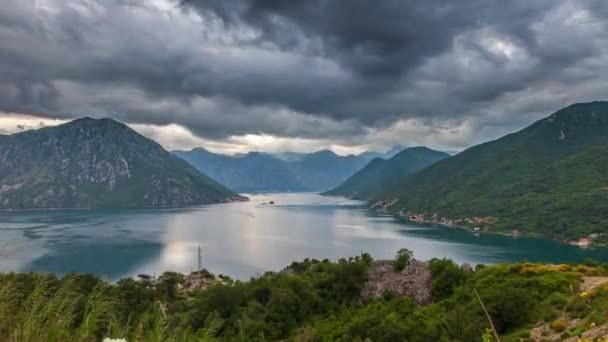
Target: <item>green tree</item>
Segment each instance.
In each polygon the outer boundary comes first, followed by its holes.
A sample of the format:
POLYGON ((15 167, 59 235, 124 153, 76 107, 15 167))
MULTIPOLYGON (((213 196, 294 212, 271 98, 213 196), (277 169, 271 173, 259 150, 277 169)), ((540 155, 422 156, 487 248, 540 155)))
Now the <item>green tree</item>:
POLYGON ((412 258, 413 254, 410 250, 406 248, 402 248, 397 252, 394 263, 394 268, 399 271, 403 270, 410 262, 412 258))
POLYGON ((465 282, 468 277, 468 273, 450 259, 445 258, 441 259, 434 258, 429 261, 429 267, 431 270, 433 279, 432 286, 432 294, 434 301, 438 301, 450 297, 455 289, 456 288, 465 282))

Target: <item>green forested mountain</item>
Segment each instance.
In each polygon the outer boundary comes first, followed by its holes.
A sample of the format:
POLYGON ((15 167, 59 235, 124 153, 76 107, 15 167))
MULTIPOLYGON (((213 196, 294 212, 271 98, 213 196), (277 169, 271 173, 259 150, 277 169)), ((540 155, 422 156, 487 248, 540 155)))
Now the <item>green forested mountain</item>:
POLYGON ((450 156, 446 153, 437 151, 424 147, 413 147, 405 149, 389 159, 376 158, 352 176, 339 186, 325 193, 328 195, 334 195, 350 197, 358 199, 371 199, 380 192, 393 186, 404 178, 436 162, 450 156))
POLYGON ((385 189, 377 198, 397 200, 390 210, 430 215, 435 214, 457 219, 484 217, 479 224, 489 229, 507 230, 518 229, 527 233, 540 233, 562 238, 575 238, 594 233, 606 232, 608 225, 608 101, 576 104, 566 107, 518 132, 471 148, 454 156, 441 161, 402 181, 397 186, 385 189))
POLYGON ((21 209, 81 207, 135 207, 187 205, 214 203, 243 199, 226 188, 197 171, 187 163, 168 152, 155 142, 142 136, 125 125, 110 119, 98 119, 82 118, 62 125, 24 132, 2 137, 0 141, 0 208, 21 209))

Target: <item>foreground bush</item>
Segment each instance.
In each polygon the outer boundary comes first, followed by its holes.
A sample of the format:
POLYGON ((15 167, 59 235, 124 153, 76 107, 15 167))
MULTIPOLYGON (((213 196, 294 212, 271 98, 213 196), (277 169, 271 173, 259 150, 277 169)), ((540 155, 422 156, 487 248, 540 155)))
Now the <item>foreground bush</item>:
POLYGON ((60 278, 50 275, 28 274, 0 274, 0 340, 7 341, 100 341, 104 338, 118 338, 130 341, 267 341, 284 340, 307 341, 349 341, 369 339, 373 341, 479 341, 493 337, 487 331, 490 325, 474 293, 476 288, 498 333, 507 341, 528 338, 529 332, 537 322, 552 322, 553 331, 569 335, 576 335, 593 325, 602 323, 608 311, 608 288, 600 287, 582 296, 578 291, 582 277, 586 274, 604 274, 605 268, 586 266, 584 270, 564 265, 514 264, 480 267, 476 271, 466 270, 447 259, 433 259, 427 263, 433 275, 433 304, 421 308, 408 298, 387 293, 384 298, 363 304, 358 296, 366 281, 366 270, 373 260, 367 253, 360 256, 337 262, 310 260, 292 263, 285 271, 278 273, 270 272, 245 282, 203 273, 197 275, 204 280, 202 286, 192 287, 190 276, 167 272, 156 279, 125 279, 111 285, 91 275, 71 274, 60 278), (578 317, 579 327, 569 330, 566 322, 558 322, 557 317, 578 317))

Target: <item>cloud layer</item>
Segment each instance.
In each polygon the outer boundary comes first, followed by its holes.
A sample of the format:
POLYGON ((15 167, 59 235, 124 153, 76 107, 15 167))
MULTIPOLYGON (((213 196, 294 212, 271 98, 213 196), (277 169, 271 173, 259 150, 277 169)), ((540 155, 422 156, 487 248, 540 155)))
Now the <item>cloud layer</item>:
POLYGON ((0 7, 0 111, 63 119, 84 116, 109 116, 130 123, 173 147, 186 147, 197 143, 216 144, 218 150, 244 150, 256 148, 256 142, 269 141, 262 149, 334 147, 342 150, 383 149, 395 144, 423 144, 438 148, 460 149, 522 127, 570 102, 603 99, 608 90, 608 38, 606 24, 608 6, 604 1, 524 0, 411 1, 319 0, 85 0, 27 0, 0 7))

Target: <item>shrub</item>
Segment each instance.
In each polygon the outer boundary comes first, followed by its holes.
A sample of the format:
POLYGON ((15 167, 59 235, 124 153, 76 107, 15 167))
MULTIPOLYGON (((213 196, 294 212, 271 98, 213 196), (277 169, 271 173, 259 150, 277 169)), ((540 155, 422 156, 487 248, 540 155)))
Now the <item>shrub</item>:
POLYGON ((501 284, 490 288, 484 289, 482 296, 490 315, 494 319, 494 323, 499 333, 503 333, 519 326, 528 320, 531 310, 536 303, 529 290, 509 286, 509 284, 501 284))
POLYGON ((551 328, 552 329, 557 332, 562 332, 566 330, 567 326, 566 322, 562 319, 558 319, 554 321, 553 321, 550 326, 551 328))
POLYGON ((583 264, 590 267, 598 267, 599 265, 600 264, 596 261, 590 258, 586 258, 583 260, 583 264))
POLYGON ((548 300, 551 305, 558 308, 562 308, 568 304, 568 298, 563 294, 557 292, 552 294, 551 294, 548 300))
POLYGON ((394 268, 398 271, 400 271, 404 269, 410 262, 413 254, 410 250, 406 248, 402 248, 397 252, 394 263, 394 268))
POLYGON ((450 259, 438 259, 436 258, 429 261, 429 267, 431 270, 433 279, 432 284, 432 296, 436 302, 437 301, 447 298, 452 295, 454 289, 465 282, 469 275, 468 273, 450 259))

